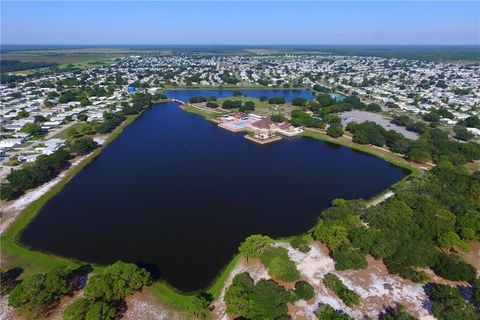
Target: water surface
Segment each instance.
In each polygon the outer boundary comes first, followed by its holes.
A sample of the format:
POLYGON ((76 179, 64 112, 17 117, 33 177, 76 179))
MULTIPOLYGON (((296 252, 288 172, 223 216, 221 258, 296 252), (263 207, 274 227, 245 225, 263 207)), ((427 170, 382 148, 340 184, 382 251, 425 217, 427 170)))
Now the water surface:
POLYGON ((142 263, 159 272, 160 277, 181 290, 189 291, 206 287, 235 253, 240 242, 248 235, 259 233, 275 237, 299 234, 313 226, 321 210, 327 207, 333 198, 369 198, 402 178, 406 173, 382 160, 350 149, 307 138, 286 139, 270 145, 259 145, 246 140, 241 133, 230 133, 196 115, 183 111, 174 103, 165 103, 151 107, 101 152, 96 159, 73 178, 58 195, 51 199, 21 236, 21 241, 32 248, 95 263, 107 264, 119 260, 142 263))

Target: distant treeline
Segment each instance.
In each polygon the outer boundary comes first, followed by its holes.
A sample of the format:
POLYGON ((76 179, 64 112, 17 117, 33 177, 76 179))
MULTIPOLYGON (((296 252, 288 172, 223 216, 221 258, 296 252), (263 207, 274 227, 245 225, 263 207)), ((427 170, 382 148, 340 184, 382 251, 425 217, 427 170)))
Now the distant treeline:
POLYGON ((418 60, 439 61, 480 61, 480 47, 476 46, 368 46, 364 47, 356 46, 342 46, 338 47, 326 48, 323 51, 337 55, 360 56, 374 56, 386 58, 414 59, 418 60))
POLYGON ((55 66, 56 64, 57 63, 41 62, 23 62, 16 60, 0 60, 0 71, 1 73, 6 72, 11 72, 31 69, 47 67, 55 66))

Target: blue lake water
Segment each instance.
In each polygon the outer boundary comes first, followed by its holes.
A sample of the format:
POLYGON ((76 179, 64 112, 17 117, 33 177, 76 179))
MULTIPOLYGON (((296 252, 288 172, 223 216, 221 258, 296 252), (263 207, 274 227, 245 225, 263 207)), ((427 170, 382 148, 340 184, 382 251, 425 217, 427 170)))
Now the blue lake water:
POLYGON ((218 98, 233 96, 235 92, 239 91, 246 95, 250 97, 259 99, 260 97, 265 96, 268 98, 271 98, 276 96, 280 96, 284 97, 287 102, 291 102, 295 97, 301 97, 306 99, 311 100, 315 98, 314 94, 310 91, 305 89, 301 89, 295 90, 294 89, 288 90, 274 89, 270 90, 253 90, 255 89, 245 90, 215 89, 203 89, 199 90, 193 89, 188 90, 184 89, 179 89, 177 90, 170 90, 166 91, 167 97, 184 101, 188 101, 191 97, 196 96, 203 96, 207 97, 211 96, 215 96, 218 98))
MULTIPOLYGON (((176 103, 165 103, 153 106, 124 130, 122 134, 105 148, 97 158, 73 178, 60 193, 51 199, 21 235, 21 242, 35 249, 94 263, 107 264, 119 260, 140 263, 177 288, 188 291, 206 288, 237 251, 238 244, 248 235, 259 233, 275 237, 295 235, 304 232, 313 226, 321 211, 335 198, 369 198, 403 178, 406 172, 380 159, 345 148, 308 138, 292 138, 268 145, 259 145, 246 140, 242 133, 231 133, 197 115, 181 110, 176 103)), ((175 91, 175 98, 187 100, 192 91, 175 91)), ((255 94, 264 95, 269 93, 255 90, 255 94)))

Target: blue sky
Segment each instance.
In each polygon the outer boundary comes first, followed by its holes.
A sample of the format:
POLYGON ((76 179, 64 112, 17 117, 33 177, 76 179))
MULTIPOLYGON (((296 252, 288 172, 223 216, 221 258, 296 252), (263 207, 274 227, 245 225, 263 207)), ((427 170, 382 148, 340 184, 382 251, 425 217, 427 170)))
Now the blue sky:
POLYGON ((125 1, 79 2, 68 1, 46 2, 5 1, 1 0, 1 43, 6 44, 252 44, 256 45, 279 44, 480 44, 480 2, 447 1, 403 2, 384 1, 326 2, 256 2, 252 1, 240 2, 227 1, 223 2, 129 2, 125 1))

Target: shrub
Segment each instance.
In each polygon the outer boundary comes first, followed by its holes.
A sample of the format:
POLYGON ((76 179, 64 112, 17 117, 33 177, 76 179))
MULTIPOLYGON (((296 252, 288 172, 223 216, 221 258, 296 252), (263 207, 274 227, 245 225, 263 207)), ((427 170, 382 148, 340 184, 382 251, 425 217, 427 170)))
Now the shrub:
POLYGON ((120 300, 137 291, 151 282, 150 274, 144 269, 140 268, 134 264, 119 261, 104 269, 101 273, 94 275, 90 277, 84 290, 85 297, 94 300, 100 300, 107 301, 120 300), (128 278, 128 282, 124 280, 128 278))
POLYGON ((476 269, 472 266, 461 259, 460 257, 452 255, 440 254, 437 259, 433 267, 434 272, 440 276, 446 279, 456 281, 471 281, 475 279, 476 273, 476 269))
POLYGON ((341 311, 338 311, 329 305, 325 304, 320 304, 318 309, 315 314, 318 320, 351 320, 352 318, 346 314, 341 311))
POLYGON ((368 264, 366 260, 365 255, 360 252, 361 251, 350 246, 342 246, 337 250, 333 252, 332 257, 335 262, 335 268, 338 270, 342 270, 355 269, 353 270, 363 269, 367 268, 368 264))
POLYGON ((285 104, 286 102, 285 98, 280 96, 275 96, 277 97, 273 97, 268 100, 268 103, 271 104, 285 104))
POLYGON ((480 317, 473 306, 465 301, 462 297, 458 289, 450 287, 451 286, 440 284, 433 284, 430 289, 428 294, 433 303, 432 311, 434 316, 438 319, 445 320, 452 320, 465 319, 478 320, 480 317))
POLYGON ((194 96, 189 99, 190 104, 191 103, 199 103, 206 102, 207 100, 207 98, 203 96, 194 96))
POLYGON ((268 269, 268 274, 276 279, 288 282, 296 281, 301 277, 298 271, 294 262, 289 259, 287 249, 279 247, 270 247, 265 249, 260 258, 265 267, 268 269))
POLYGON ((326 287, 335 292, 339 297, 347 306, 351 307, 360 303, 360 296, 355 292, 349 289, 342 282, 336 275, 330 273, 325 276, 323 281, 326 287))
POLYGON ((117 313, 116 309, 112 306, 102 301, 98 301, 94 302, 85 298, 81 298, 76 300, 71 304, 66 307, 63 313, 62 318, 64 320, 111 320, 115 319, 117 313))
POLYGON ((75 140, 70 144, 69 149, 71 153, 78 156, 87 154, 94 150, 94 149, 98 147, 98 143, 93 140, 92 138, 86 137, 75 140))
POLYGON ((332 137, 337 138, 343 136, 344 133, 343 130, 342 126, 338 124, 333 124, 329 126, 327 130, 327 134, 332 137))
POLYGON ((42 314, 46 311, 48 306, 64 297, 70 290, 68 277, 72 269, 65 267, 58 267, 44 274, 37 274, 27 277, 13 289, 8 299, 8 304, 16 309, 21 314, 26 313, 29 318, 33 318, 42 314))
POLYGON ((300 236, 301 237, 296 237, 292 240, 290 241, 290 245, 294 248, 304 253, 309 252, 311 248, 310 247, 308 244, 308 242, 305 238, 300 236))
POLYGON ((216 103, 211 101, 208 101, 206 105, 208 108, 217 108, 220 106, 216 103))
POLYGON ((227 312, 232 318, 241 317, 249 319, 276 319, 285 316, 288 310, 287 305, 290 299, 290 295, 287 291, 272 280, 261 280, 255 285, 249 274, 245 272, 235 276, 231 285, 226 289, 224 300, 227 308, 227 312))
POLYGON ((295 288, 294 292, 295 300, 309 300, 314 297, 314 289, 308 282, 304 281, 300 281, 295 284, 295 288))

